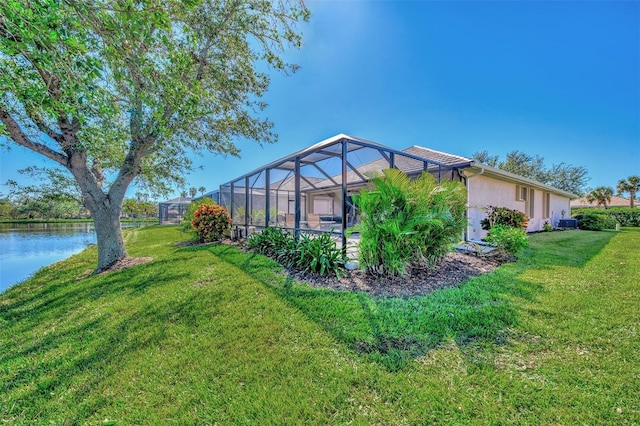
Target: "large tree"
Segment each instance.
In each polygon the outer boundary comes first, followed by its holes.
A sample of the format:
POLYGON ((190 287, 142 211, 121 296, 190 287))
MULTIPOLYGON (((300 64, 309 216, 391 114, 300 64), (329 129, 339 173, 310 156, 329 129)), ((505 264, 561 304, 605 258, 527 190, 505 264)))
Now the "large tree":
POLYGON ((481 163, 520 175, 577 195, 581 195, 585 193, 586 183, 589 181, 587 169, 581 166, 575 166, 564 163, 554 164, 549 167, 545 165, 543 157, 537 155, 533 156, 517 150, 507 153, 505 160, 501 161, 497 155, 490 155, 486 150, 473 153, 473 159, 481 163))
POLYGON ((4 140, 40 154, 67 170, 75 179, 81 191, 83 201, 94 219, 98 246, 98 270, 104 269, 127 256, 120 229, 119 219, 125 192, 135 178, 140 185, 165 187, 180 179, 191 166, 187 153, 207 151, 239 155, 233 140, 243 138, 266 143, 275 141, 271 123, 259 115, 265 104, 259 100, 268 88, 269 76, 258 68, 292 72, 296 68, 284 62, 280 55, 287 46, 300 46, 300 36, 295 30, 296 21, 309 18, 303 1, 210 0, 16 0, 0 3, 0 131, 9 137, 4 140))
POLYGON ((618 195, 622 195, 628 192, 630 199, 630 207, 633 208, 634 206, 634 200, 638 192, 640 192, 640 176, 635 176, 635 175, 619 181, 617 185, 617 191, 618 195))

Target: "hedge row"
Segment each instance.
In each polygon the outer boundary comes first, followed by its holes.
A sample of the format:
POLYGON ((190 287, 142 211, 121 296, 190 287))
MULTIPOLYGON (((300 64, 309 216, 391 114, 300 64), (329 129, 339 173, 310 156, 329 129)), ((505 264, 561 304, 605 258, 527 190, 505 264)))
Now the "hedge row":
POLYGON ((600 215, 609 217, 620 223, 621 226, 634 227, 640 227, 640 208, 636 207, 632 209, 629 207, 615 207, 613 208, 604 209, 596 208, 584 208, 572 210, 572 216, 576 217, 577 215, 592 214, 600 215))

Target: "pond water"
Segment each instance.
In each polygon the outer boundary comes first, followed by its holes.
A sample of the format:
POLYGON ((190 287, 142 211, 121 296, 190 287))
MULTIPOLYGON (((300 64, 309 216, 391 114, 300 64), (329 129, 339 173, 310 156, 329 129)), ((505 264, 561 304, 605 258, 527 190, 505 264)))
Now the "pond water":
POLYGON ((95 243, 96 239, 92 223, 30 223, 28 224, 0 224, 0 293, 15 284, 28 278, 37 270, 47 265, 64 259, 83 250, 87 246, 95 243))

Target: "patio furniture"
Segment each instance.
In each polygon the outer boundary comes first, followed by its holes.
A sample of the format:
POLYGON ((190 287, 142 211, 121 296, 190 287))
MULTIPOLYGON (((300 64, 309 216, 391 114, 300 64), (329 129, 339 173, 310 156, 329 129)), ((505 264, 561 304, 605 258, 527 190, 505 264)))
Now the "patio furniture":
POLYGON ((285 227, 288 228, 294 228, 295 226, 295 215, 291 214, 286 214, 285 217, 285 227))
POLYGON ((321 225, 320 217, 319 214, 313 213, 308 213, 307 216, 308 227, 311 229, 320 229, 321 225))

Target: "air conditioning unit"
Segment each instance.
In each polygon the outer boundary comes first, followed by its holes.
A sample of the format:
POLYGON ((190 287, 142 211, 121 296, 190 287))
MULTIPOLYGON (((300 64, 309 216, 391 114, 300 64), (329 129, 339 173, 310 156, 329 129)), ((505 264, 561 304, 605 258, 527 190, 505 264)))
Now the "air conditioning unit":
POLYGON ((559 222, 558 227, 564 229, 577 229, 578 227, 578 220, 574 218, 567 218, 565 219, 561 219, 559 222))

